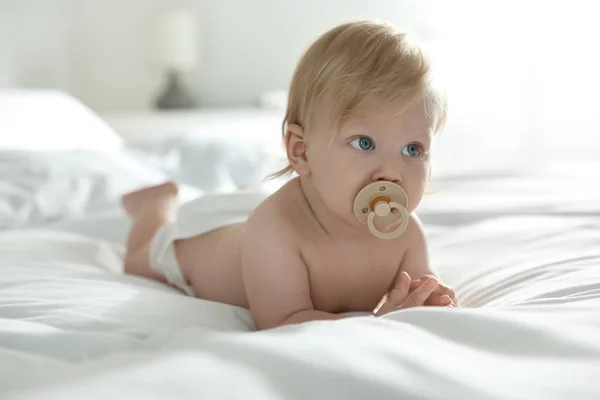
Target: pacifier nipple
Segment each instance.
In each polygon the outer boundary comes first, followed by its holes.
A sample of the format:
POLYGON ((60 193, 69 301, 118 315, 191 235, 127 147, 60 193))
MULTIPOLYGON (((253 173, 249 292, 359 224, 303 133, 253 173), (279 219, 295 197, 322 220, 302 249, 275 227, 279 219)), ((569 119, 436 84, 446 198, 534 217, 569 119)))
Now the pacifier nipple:
POLYGON ((376 216, 381 217, 387 216, 391 211, 391 208, 387 202, 381 201, 375 205, 374 210, 376 216))
POLYGON ((405 231, 408 224, 408 214, 406 209, 407 203, 407 196, 405 192, 399 185, 386 181, 378 181, 365 186, 357 195, 354 202, 354 209, 355 215, 360 222, 367 225, 371 233, 375 236, 382 239, 393 239, 398 237, 405 231), (379 230, 383 228, 399 222, 401 224, 394 230, 390 232, 383 232, 379 230))

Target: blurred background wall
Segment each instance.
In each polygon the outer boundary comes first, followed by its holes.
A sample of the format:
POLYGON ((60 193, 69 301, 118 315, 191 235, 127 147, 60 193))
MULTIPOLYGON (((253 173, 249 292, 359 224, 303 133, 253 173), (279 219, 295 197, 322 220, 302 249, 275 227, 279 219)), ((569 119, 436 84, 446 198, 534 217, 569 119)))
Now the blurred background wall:
POLYGON ((433 51, 446 75, 451 101, 448 141, 455 141, 448 157, 459 155, 461 151, 481 150, 481 161, 500 163, 507 159, 575 156, 581 152, 592 153, 600 151, 600 133, 596 119, 600 64, 596 42, 600 32, 595 20, 595 1, 562 1, 372 0, 186 0, 0 0, 0 88, 55 88, 71 93, 98 112, 149 110, 165 81, 165 64, 161 44, 162 27, 171 10, 182 9, 195 21, 189 30, 178 33, 183 46, 196 49, 186 80, 203 107, 227 108, 256 105, 261 96, 275 91, 285 93, 296 62, 310 42, 326 29, 347 20, 368 18, 387 21, 412 32, 433 51))

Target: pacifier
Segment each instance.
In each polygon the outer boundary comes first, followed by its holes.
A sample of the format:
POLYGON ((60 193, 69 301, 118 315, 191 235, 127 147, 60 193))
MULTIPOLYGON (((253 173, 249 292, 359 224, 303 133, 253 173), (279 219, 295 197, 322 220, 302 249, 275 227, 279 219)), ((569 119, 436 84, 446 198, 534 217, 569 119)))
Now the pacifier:
POLYGON ((366 224, 370 232, 375 236, 382 239, 393 239, 398 237, 406 230, 408 223, 408 214, 406 208, 408 199, 405 191, 397 184, 387 181, 377 181, 366 186, 356 195, 354 203, 354 212, 356 217, 361 223, 366 224), (386 227, 401 220, 401 224, 391 232, 382 232, 378 228, 386 227))

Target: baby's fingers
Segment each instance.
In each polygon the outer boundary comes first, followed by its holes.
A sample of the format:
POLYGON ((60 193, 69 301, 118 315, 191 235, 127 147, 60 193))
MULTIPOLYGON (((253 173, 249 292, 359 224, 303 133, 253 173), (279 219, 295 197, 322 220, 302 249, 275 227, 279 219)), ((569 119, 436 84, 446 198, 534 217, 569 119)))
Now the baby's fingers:
POLYGON ((424 305, 429 306, 446 306, 450 304, 451 300, 450 296, 445 295, 441 295, 435 292, 437 289, 429 296, 429 298, 425 301, 424 305))
POLYGON ((451 306, 453 302, 449 295, 444 295, 439 298, 438 306, 451 306))
POLYGON ((434 291, 438 285, 437 279, 431 278, 421 285, 410 294, 402 306, 402 308, 423 306, 428 298, 434 291))
POLYGON ((428 276, 426 277, 411 281, 410 288, 411 291, 415 290, 421 286, 430 279, 434 279, 437 281, 438 285, 434 291, 434 293, 439 293, 440 295, 445 294, 446 288, 443 283, 440 282, 436 277, 432 276, 428 276))
POLYGON ((393 311, 398 309, 398 306, 393 303, 389 301, 387 301, 376 311, 375 316, 379 317, 393 311))
POLYGON ((411 278, 406 272, 402 272, 400 276, 398 285, 390 292, 389 301, 397 306, 399 306, 405 301, 408 296, 411 282, 411 278))
POLYGON ((410 284, 410 279, 409 275, 404 271, 400 277, 400 281, 398 285, 389 293, 388 299, 377 311, 375 315, 380 316, 396 310, 403 304, 408 296, 410 284))

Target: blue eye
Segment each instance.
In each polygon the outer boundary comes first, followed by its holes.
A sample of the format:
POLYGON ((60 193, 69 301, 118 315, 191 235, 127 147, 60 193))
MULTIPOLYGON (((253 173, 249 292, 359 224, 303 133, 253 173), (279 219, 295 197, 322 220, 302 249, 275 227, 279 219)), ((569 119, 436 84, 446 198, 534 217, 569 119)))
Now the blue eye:
POLYGON ((370 138, 366 137, 361 137, 354 139, 350 142, 352 146, 358 149, 359 150, 371 150, 374 148, 374 144, 372 140, 370 138))
POLYGON ((411 157, 415 157, 421 154, 421 149, 419 145, 414 143, 412 143, 403 147, 402 152, 403 155, 406 155, 411 157))

